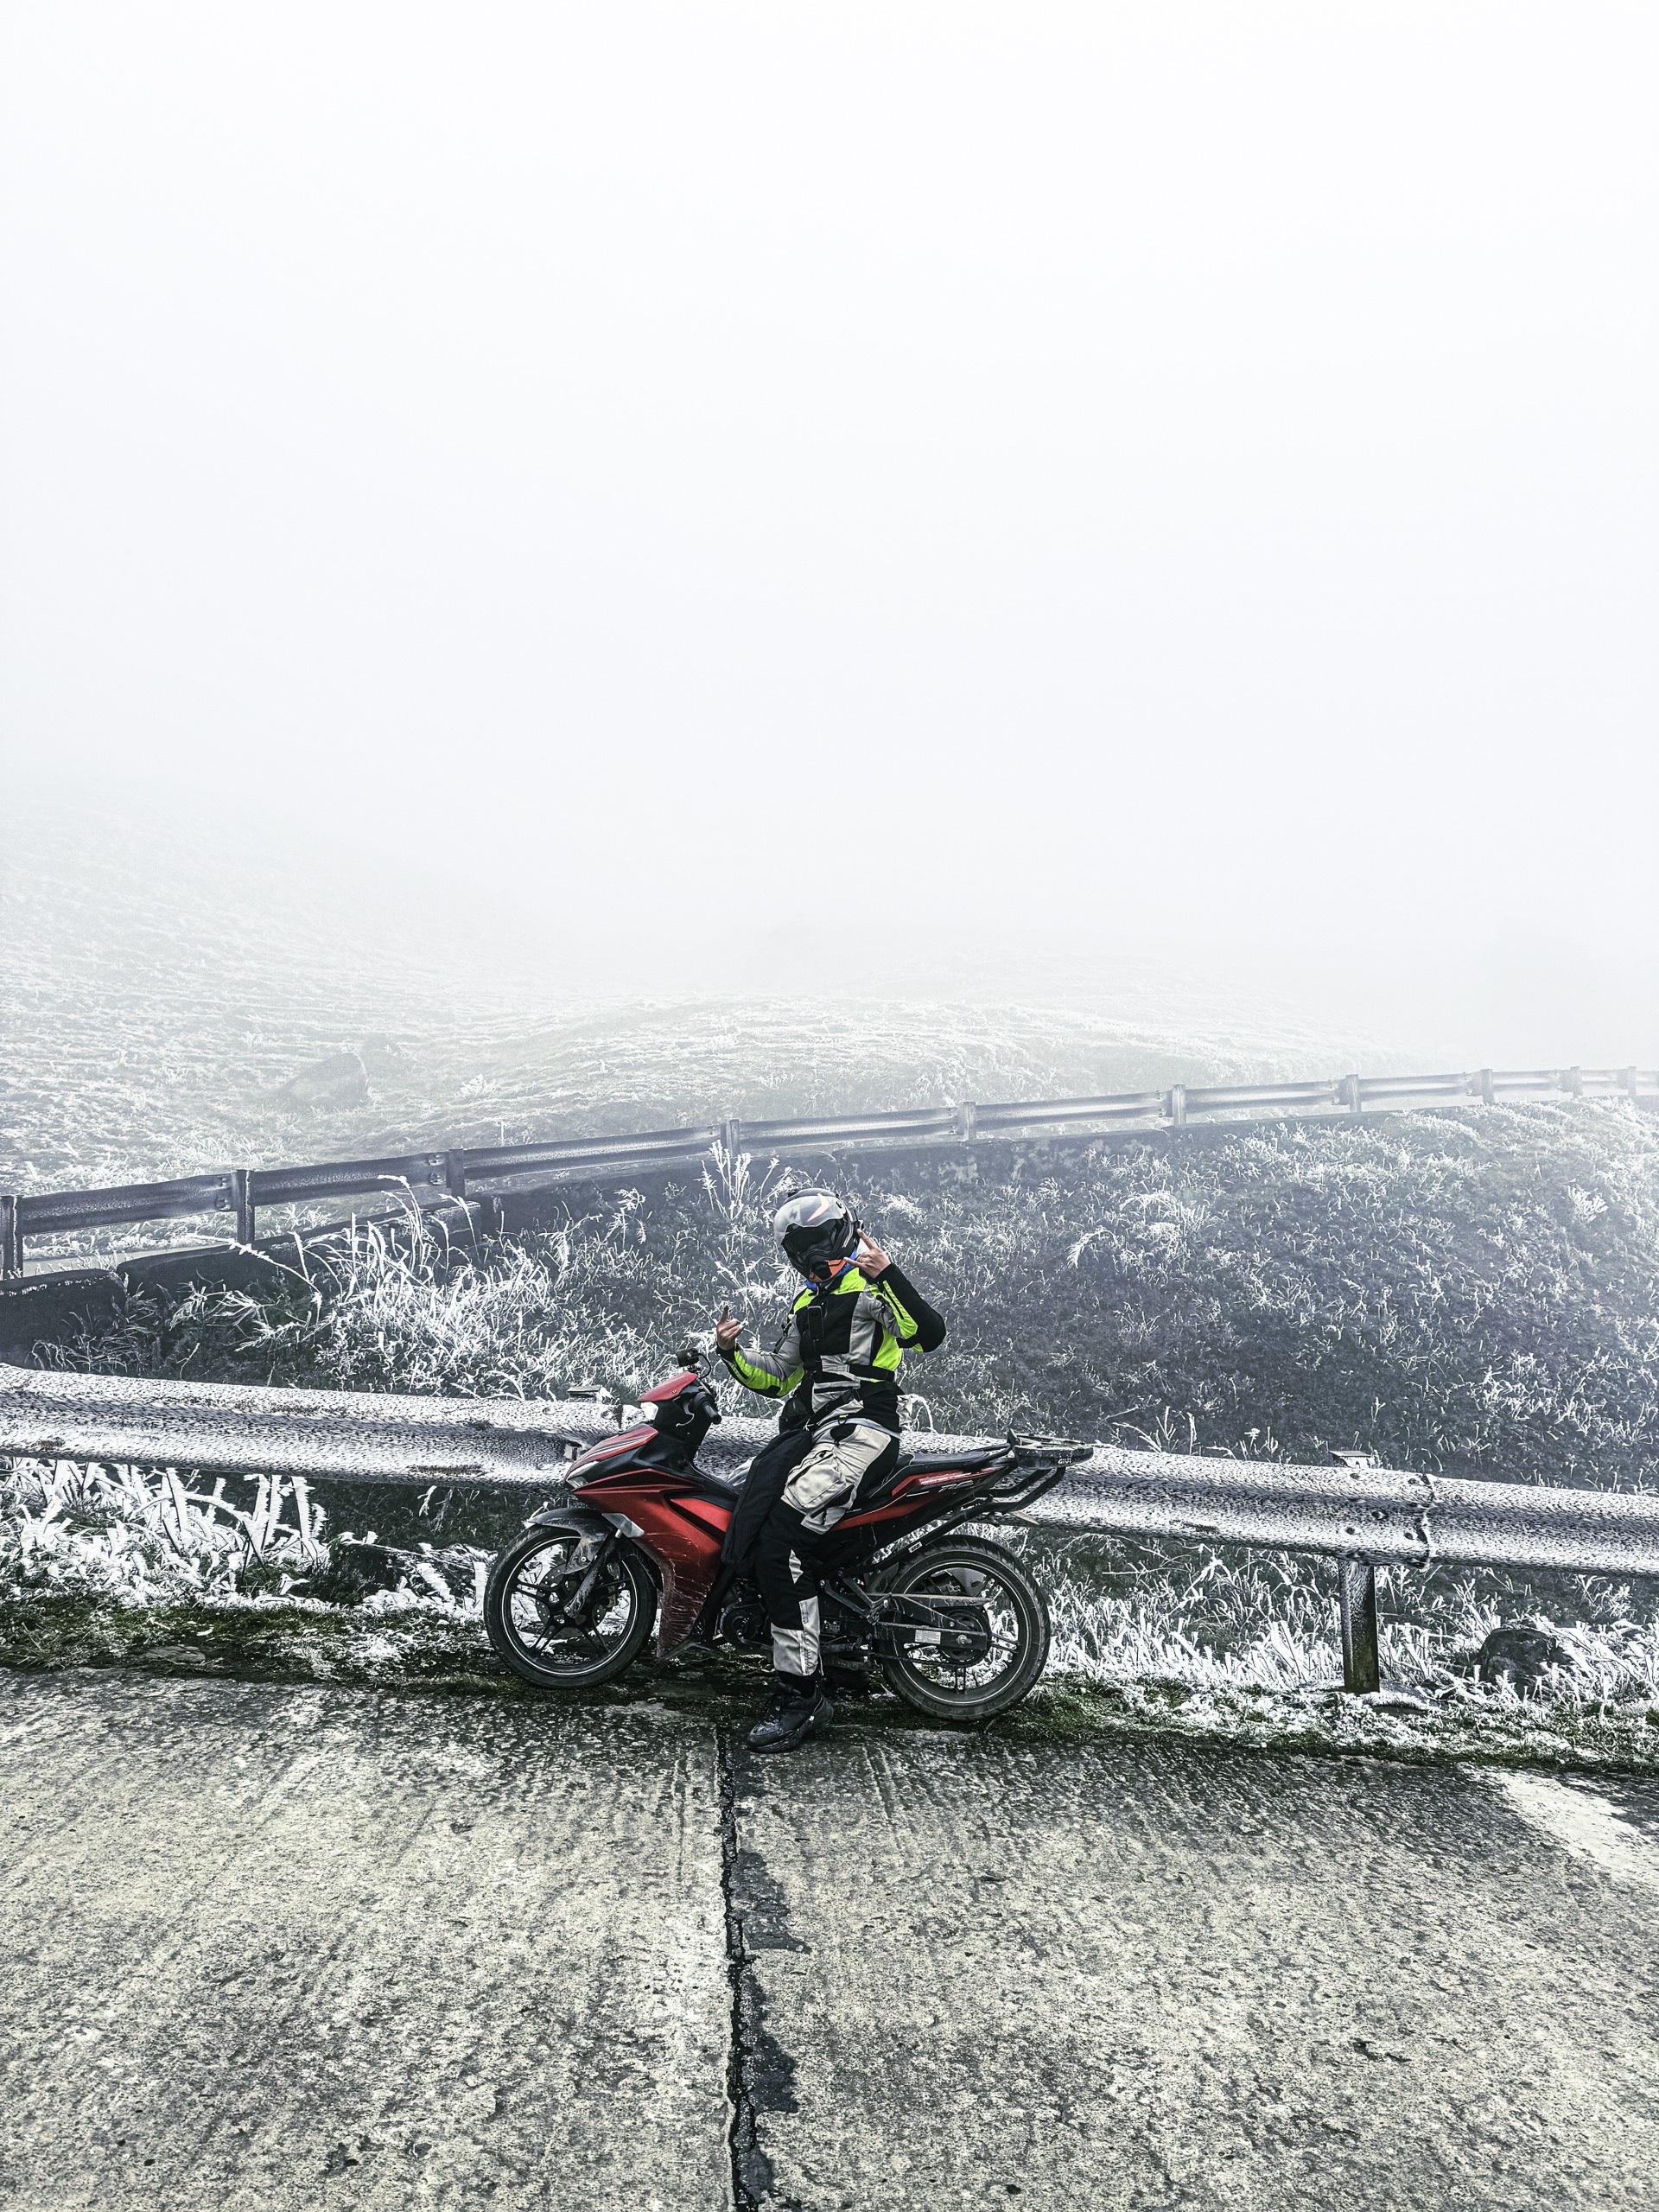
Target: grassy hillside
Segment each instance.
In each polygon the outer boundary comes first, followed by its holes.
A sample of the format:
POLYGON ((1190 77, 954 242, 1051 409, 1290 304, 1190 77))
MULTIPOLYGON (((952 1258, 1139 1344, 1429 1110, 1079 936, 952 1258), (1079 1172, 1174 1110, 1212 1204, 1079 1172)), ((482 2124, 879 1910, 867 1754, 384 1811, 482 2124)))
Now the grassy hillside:
MULTIPOLYGON (((898 1173, 870 1166, 842 1179, 868 1225, 902 1254, 950 1315, 950 1343, 911 1377, 939 1427, 994 1430, 1017 1418, 1092 1436, 1146 1437, 1172 1448, 1321 1459, 1332 1446, 1367 1446, 1393 1464, 1471 1475, 1627 1486, 1659 1480, 1659 1127, 1614 1104, 1403 1116, 1382 1125, 1248 1129, 1182 1147, 1074 1148, 1017 1161, 1009 1178, 969 1177, 954 1166, 898 1173)), ((94 1363, 424 1391, 550 1393, 599 1381, 625 1390, 654 1376, 686 1333, 705 1329, 722 1298, 764 1329, 780 1302, 766 1217, 782 1176, 752 1162, 734 1187, 697 1181, 648 1206, 632 1193, 595 1201, 556 1231, 477 1251, 364 1249, 326 1291, 296 1277, 264 1306, 219 1296, 166 1310, 139 1301, 126 1334, 85 1350, 94 1363)))

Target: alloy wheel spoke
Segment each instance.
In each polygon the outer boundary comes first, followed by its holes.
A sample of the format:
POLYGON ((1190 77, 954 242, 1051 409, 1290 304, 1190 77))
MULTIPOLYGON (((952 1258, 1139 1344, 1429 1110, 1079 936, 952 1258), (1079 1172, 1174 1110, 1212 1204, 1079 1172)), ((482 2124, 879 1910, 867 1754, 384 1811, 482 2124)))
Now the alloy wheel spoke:
POLYGON ((936 1579, 944 1587, 927 1586, 935 1578, 923 1578, 898 1594, 930 1615, 947 1637, 957 1637, 979 1632, 986 1640, 984 1649, 973 1656, 910 1643, 906 1653, 906 1662, 918 1674, 948 1694, 962 1696, 982 1690, 1001 1679, 1018 1660, 1021 1642, 1018 1610, 1005 1586, 993 1574, 975 1573, 970 1582, 964 1570, 940 1570, 936 1579))
POLYGON ((632 1622, 632 1595, 618 1577, 608 1577, 595 1597, 594 1610, 604 1607, 600 1620, 583 1623, 569 1618, 556 1592, 573 1580, 575 1570, 545 1570, 534 1580, 523 1576, 510 1591, 504 1611, 505 1625, 519 1648, 556 1668, 562 1660, 574 1675, 597 1661, 607 1659, 625 1638, 632 1622))

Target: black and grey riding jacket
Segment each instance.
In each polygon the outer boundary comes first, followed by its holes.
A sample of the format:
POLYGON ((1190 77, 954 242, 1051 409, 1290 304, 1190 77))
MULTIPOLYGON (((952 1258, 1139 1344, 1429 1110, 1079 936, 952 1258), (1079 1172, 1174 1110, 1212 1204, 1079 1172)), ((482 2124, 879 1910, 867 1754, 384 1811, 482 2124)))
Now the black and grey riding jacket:
POLYGON ((933 1351, 945 1340, 945 1323, 896 1266, 891 1264, 872 1282, 855 1266, 848 1267, 830 1284, 805 1287, 795 1300, 784 1331, 771 1353, 738 1346, 722 1356, 738 1380, 761 1395, 790 1398, 785 1427, 815 1426, 836 1414, 856 1411, 897 1433, 899 1427, 899 1375, 905 1351, 933 1351))

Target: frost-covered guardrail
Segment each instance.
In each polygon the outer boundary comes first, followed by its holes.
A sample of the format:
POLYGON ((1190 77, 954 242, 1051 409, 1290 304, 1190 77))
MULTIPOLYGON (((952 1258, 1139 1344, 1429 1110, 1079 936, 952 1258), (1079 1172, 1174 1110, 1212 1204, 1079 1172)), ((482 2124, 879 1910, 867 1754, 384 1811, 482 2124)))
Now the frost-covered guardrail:
MULTIPOLYGON (((1339 1453, 1328 1467, 1230 1460, 1099 1446, 1025 1517, 1071 1530, 1311 1552, 1338 1559, 1345 1675, 1351 1688, 1377 1687, 1375 1567, 1448 1563, 1659 1577, 1659 1496, 1446 1478, 1377 1466, 1365 1453, 1339 1453)), ((543 1493, 561 1478, 569 1442, 588 1442, 614 1429, 620 1408, 593 1400, 443 1399, 72 1375, 0 1366, 0 1453, 20 1458, 95 1461, 341 1482, 500 1485, 543 1493)), ((773 1432, 770 1423, 730 1417, 706 1440, 702 1456, 716 1468, 747 1460, 773 1432)), ((995 1441, 924 1433, 906 1441, 932 1452, 995 1441)))
POLYGON ((234 1167, 169 1180, 102 1189, 0 1195, 0 1277, 22 1274, 26 1238, 145 1221, 228 1214, 238 1245, 251 1245, 262 1207, 397 1192, 424 1207, 461 1202, 481 1192, 532 1189, 696 1168, 713 1155, 775 1155, 957 1146, 1062 1131, 1082 1136, 1263 1119, 1344 1117, 1479 1100, 1490 1103, 1560 1096, 1623 1097, 1645 1108, 1659 1107, 1659 1071, 1630 1068, 1465 1071, 1427 1076, 1324 1078, 1293 1083, 1155 1090, 1084 1098, 974 1104, 839 1117, 745 1122, 731 1117, 700 1127, 428 1152, 265 1170, 234 1167))

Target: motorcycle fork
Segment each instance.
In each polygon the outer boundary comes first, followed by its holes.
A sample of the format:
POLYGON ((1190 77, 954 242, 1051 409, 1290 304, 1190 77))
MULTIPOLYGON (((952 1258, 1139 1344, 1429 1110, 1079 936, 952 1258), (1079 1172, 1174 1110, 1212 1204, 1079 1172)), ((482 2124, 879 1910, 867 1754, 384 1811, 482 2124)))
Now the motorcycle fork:
POLYGON ((619 1546, 621 1537, 613 1530, 607 1537, 598 1540, 599 1548, 577 1589, 569 1599, 560 1601, 567 1620, 579 1618, 581 1612, 589 1603, 601 1572, 619 1546))

